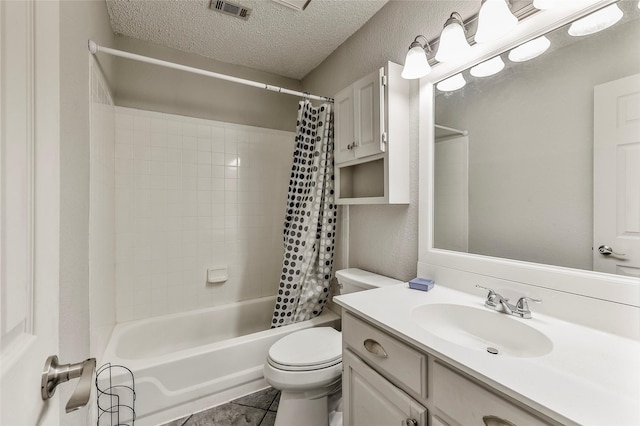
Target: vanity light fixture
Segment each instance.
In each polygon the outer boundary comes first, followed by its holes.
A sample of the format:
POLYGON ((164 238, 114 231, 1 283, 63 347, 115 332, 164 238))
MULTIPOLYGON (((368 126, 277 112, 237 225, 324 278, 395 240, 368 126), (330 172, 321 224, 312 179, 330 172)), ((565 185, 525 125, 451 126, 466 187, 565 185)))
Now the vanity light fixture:
POLYGON ((405 58, 404 68, 400 76, 405 79, 417 79, 426 76, 431 70, 427 56, 432 51, 425 36, 419 34, 411 44, 405 58), (424 44, 417 40, 420 38, 424 39, 424 44))
POLYGON ((623 13, 615 3, 590 14, 583 18, 572 23, 568 31, 571 36, 586 36, 603 30, 617 23, 622 18, 623 13))
POLYGON ((508 55, 509 60, 513 62, 524 62, 539 56, 547 50, 551 44, 548 38, 542 36, 523 44, 511 50, 508 55))
POLYGON ((470 69, 470 74, 475 77, 487 77, 496 74, 502 70, 506 66, 499 55, 475 66, 470 69))
POLYGON ((457 12, 453 12, 450 17, 445 23, 440 36, 439 45, 435 58, 439 62, 451 62, 460 60, 468 54, 471 48, 466 38, 464 24, 461 17, 457 12))
POLYGON ((444 92, 447 91, 454 91, 459 89, 465 86, 466 82, 464 78, 461 73, 455 75, 444 80, 436 84, 437 89, 444 92))
POLYGON ((541 10, 553 9, 556 8, 573 6, 580 3, 585 3, 589 0, 533 0, 533 5, 536 9, 541 10))
POLYGON ((556 0, 533 0, 533 5, 536 9, 541 10, 546 10, 555 8, 561 5, 560 1, 556 0))
POLYGON ((496 40, 503 36, 516 27, 518 20, 511 12, 509 7, 508 0, 482 0, 482 5, 479 12, 478 19, 478 26, 474 38, 477 43, 481 43, 496 40))

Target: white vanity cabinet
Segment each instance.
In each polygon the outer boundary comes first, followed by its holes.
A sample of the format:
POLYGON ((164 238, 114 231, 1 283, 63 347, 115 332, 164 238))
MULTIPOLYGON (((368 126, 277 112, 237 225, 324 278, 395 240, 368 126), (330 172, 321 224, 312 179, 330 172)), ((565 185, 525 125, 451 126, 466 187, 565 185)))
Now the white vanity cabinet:
POLYGON ((402 425, 413 426, 426 425, 427 409, 377 373, 348 349, 343 353, 343 362, 344 370, 343 375, 344 415, 343 419, 344 425, 359 426, 386 425, 402 425))
POLYGON ((560 424, 476 382, 438 358, 427 354, 348 312, 343 310, 343 367, 344 426, 387 426, 391 425, 406 426, 531 426, 560 424))
POLYGON ((337 200, 337 204, 379 204, 383 203, 398 204, 409 202, 409 81, 400 77, 402 67, 389 61, 385 66, 367 75, 342 90, 334 96, 334 130, 337 200))

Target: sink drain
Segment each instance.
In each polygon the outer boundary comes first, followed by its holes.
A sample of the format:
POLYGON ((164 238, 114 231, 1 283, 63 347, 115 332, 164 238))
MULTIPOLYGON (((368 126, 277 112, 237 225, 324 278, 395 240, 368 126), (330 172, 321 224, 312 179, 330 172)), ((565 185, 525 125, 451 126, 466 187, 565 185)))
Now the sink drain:
POLYGON ((487 347, 487 352, 494 355, 499 354, 499 353, 498 349, 491 347, 487 347))

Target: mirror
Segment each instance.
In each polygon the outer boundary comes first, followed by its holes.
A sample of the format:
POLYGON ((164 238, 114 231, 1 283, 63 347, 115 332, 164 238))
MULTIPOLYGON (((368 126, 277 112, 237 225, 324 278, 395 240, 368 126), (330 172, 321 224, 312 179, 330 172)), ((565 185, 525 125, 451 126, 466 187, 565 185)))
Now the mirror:
POLYGON ((619 1, 618 5, 624 13, 622 20, 607 29, 587 36, 573 37, 568 35, 568 24, 545 35, 551 43, 549 49, 536 58, 522 62, 509 61, 508 51, 499 55, 506 66, 497 74, 480 78, 472 76, 469 68, 461 73, 467 84, 458 90, 444 91, 435 89, 434 220, 434 248, 588 270, 593 270, 594 224, 594 86, 640 73, 640 49, 636 46, 640 36, 640 11, 637 1, 619 1))

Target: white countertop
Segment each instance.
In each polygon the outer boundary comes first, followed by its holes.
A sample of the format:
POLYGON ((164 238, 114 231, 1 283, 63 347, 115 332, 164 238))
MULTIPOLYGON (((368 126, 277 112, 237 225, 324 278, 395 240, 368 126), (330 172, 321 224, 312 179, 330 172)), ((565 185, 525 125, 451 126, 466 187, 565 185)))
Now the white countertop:
MULTIPOLYGON (((554 343, 551 352, 540 357, 520 358, 503 355, 491 355, 484 351, 460 346, 435 336, 410 318, 413 309, 426 304, 451 303, 490 310, 484 307, 484 299, 436 285, 429 293, 410 289, 407 284, 343 295, 333 299, 337 304, 434 356, 562 423, 607 426, 640 425, 640 342, 535 313, 535 304, 532 308, 532 319, 517 319, 545 334, 554 343)), ((494 312, 496 316, 506 314, 494 312)))

